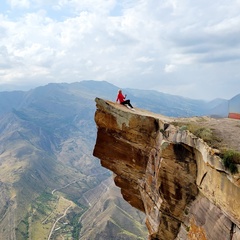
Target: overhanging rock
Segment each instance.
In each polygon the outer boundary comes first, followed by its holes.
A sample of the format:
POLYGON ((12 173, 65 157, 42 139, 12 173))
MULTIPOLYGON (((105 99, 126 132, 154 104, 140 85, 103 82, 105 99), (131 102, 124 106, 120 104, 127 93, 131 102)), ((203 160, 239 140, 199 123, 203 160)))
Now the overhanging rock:
POLYGON ((209 239, 213 240, 228 239, 240 239, 240 200, 239 176, 233 176, 225 170, 215 150, 210 147, 201 139, 186 130, 181 130, 171 124, 174 119, 152 113, 139 109, 132 111, 121 105, 101 99, 96 98, 97 108, 95 115, 95 120, 98 130, 96 143, 93 154, 101 160, 101 165, 115 173, 114 183, 120 188, 123 196, 132 206, 146 213, 146 222, 149 232, 149 239, 159 239, 163 240, 180 239, 198 240, 209 239))

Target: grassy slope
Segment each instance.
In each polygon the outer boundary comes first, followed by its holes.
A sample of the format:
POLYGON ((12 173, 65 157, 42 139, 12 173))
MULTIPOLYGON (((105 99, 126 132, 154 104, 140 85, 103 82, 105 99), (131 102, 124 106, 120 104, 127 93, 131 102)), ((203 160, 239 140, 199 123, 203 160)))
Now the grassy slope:
MULTIPOLYGON (((53 224, 59 216, 63 214, 67 206, 71 205, 61 222, 57 223, 55 227, 61 229, 55 235, 65 235, 77 239, 81 226, 84 227, 84 223, 79 224, 77 220, 86 209, 87 205, 83 205, 81 198, 85 192, 97 186, 103 180, 109 176, 105 169, 99 167, 99 161, 92 157, 92 151, 95 139, 95 124, 93 119, 95 107, 94 98, 95 93, 89 93, 88 85, 82 87, 77 84, 69 85, 64 84, 60 85, 51 85, 27 92, 23 101, 10 112, 1 116, 0 123, 0 151, 1 155, 0 181, 4 182, 0 186, 4 193, 0 199, 3 204, 0 208, 0 239, 6 239, 10 236, 19 240, 36 239, 47 239, 49 233, 53 224)), ((108 213, 115 214, 115 210, 108 213)))
MULTIPOLYGON (((82 233, 82 239, 129 239, 137 239, 147 235, 144 226, 144 217, 122 200, 120 195, 114 194, 113 187, 109 187, 109 191, 104 194, 95 187, 101 188, 99 183, 109 176, 105 169, 101 168, 98 160, 92 157, 92 151, 95 142, 96 130, 94 119, 95 105, 94 98, 98 97, 115 101, 118 88, 106 82, 85 81, 71 84, 51 84, 25 92, 0 93, 0 192, 0 239, 38 239, 40 235, 42 239, 46 239, 54 220, 66 210, 63 203, 68 204, 70 200, 72 205, 60 226, 59 236, 63 234, 64 228, 69 236, 77 236, 82 233), (88 201, 100 200, 89 206, 84 197, 90 197, 88 201), (41 224, 50 214, 49 223, 41 224), (77 220, 82 214, 80 225, 77 220), (53 189, 59 189, 52 194, 53 189), (65 227, 64 221, 69 222, 65 227)), ((185 116, 202 114, 205 110, 207 104, 203 102, 159 93, 152 91, 142 91, 126 89, 125 91, 135 106, 170 116, 185 116)))
POLYGON ((81 235, 80 239, 147 239, 147 230, 144 223, 145 215, 133 208, 123 200, 119 188, 115 187, 113 181, 111 177, 102 183, 102 187, 99 186, 89 192, 85 196, 89 203, 90 207, 85 213, 82 219, 83 226, 81 230, 81 235))

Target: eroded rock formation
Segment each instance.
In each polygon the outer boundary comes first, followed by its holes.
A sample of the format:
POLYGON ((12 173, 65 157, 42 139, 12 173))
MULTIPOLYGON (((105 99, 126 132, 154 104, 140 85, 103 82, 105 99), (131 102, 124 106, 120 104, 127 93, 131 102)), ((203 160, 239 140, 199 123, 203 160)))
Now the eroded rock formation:
POLYGON ((132 206, 146 213, 146 222, 149 232, 149 239, 164 240, 180 239, 203 240, 208 239, 215 240, 240 239, 240 183, 238 174, 232 175, 225 170, 216 151, 207 145, 203 140, 196 137, 187 130, 181 130, 171 124, 174 120, 166 117, 141 110, 132 111, 121 105, 96 98, 97 107, 95 118, 98 130, 96 143, 93 155, 100 159, 102 166, 111 170, 115 175, 114 180, 116 185, 121 188, 121 192, 125 200, 129 202, 132 206))

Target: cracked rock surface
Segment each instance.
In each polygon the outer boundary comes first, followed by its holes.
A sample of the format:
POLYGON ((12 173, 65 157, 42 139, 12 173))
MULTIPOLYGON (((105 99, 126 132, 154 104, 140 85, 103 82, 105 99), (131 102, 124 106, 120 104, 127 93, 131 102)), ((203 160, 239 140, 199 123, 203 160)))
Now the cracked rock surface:
MULTIPOLYGON (((151 113, 137 108, 134 112, 121 105, 101 99, 96 98, 97 108, 95 115, 95 120, 98 130, 96 143, 93 155, 100 159, 102 166, 114 172, 114 180, 116 185, 121 188, 123 198, 134 207, 146 213, 146 222, 149 232, 149 239, 161 240, 182 239, 200 240, 209 239, 213 240, 228 239, 236 240, 240 238, 240 189, 239 174, 232 175, 224 168, 216 150, 212 148, 205 142, 188 131, 180 129, 171 124, 177 119, 151 113)), ((202 123, 207 124, 208 119, 213 130, 215 121, 219 122, 214 126, 219 128, 221 119, 206 118, 202 123)), ((240 145, 233 143, 233 148, 237 150, 240 145)), ((236 128, 239 134, 238 122, 234 122, 236 128)), ((224 129, 218 133, 224 135, 224 129)), ((225 125, 228 120, 223 119, 225 125)))

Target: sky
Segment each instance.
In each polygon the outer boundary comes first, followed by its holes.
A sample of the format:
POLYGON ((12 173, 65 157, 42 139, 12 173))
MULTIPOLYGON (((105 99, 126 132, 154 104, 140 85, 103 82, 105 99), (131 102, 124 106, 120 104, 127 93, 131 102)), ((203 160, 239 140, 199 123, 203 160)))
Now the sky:
POLYGON ((0 4, 0 90, 25 89, 45 85, 49 83, 74 82, 85 80, 103 80, 122 88, 148 89, 195 99, 211 100, 217 98, 229 99, 240 93, 240 0, 203 0, 197 1, 183 0, 62 0, 2 0, 0 4))

